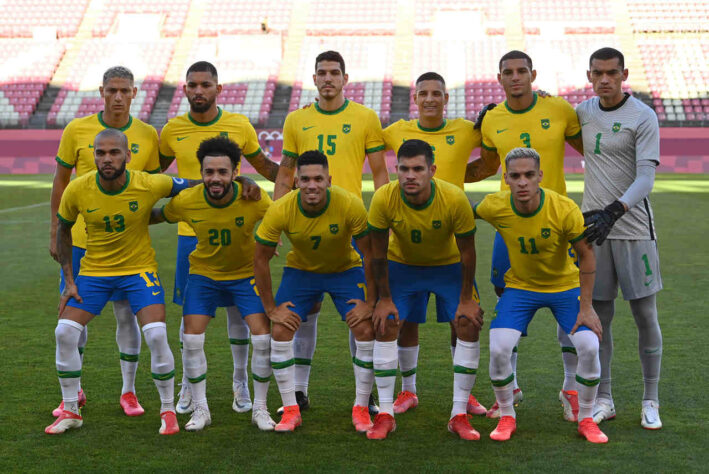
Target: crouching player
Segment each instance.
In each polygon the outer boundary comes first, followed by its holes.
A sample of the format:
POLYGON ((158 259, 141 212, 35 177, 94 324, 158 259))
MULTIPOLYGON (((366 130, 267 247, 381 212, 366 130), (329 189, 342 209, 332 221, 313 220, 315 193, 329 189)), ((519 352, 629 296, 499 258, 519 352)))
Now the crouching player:
POLYGON ((137 317, 151 352, 151 371, 161 399, 161 427, 158 433, 166 435, 179 432, 174 405, 174 359, 168 344, 165 321, 164 292, 157 273, 157 267, 148 229, 152 206, 161 198, 175 195, 181 190, 198 182, 126 170, 126 164, 131 155, 126 136, 119 130, 108 128, 98 134, 93 143, 96 172, 88 173, 70 183, 62 196, 58 211, 59 227, 57 238, 58 257, 65 277, 65 287, 61 296, 56 336, 56 365, 64 403, 63 410, 53 424, 44 429, 47 434, 59 434, 71 428, 80 428, 83 422, 78 405, 82 362, 78 350, 79 338, 84 328, 103 308, 116 290, 125 293, 132 310, 137 317), (87 233, 87 251, 82 260, 78 277, 74 281, 72 267, 72 227, 80 215, 85 219, 87 233))
POLYGON ((236 306, 250 329, 253 348, 252 367, 254 390, 252 421, 260 430, 273 430, 275 425, 267 410, 267 393, 271 374, 270 357, 270 325, 260 301, 253 274, 253 231, 257 222, 261 220, 272 201, 262 189, 259 201, 243 199, 240 183, 236 182, 241 151, 236 143, 225 137, 219 136, 202 141, 197 152, 203 184, 178 195, 162 208, 153 209, 151 223, 164 222, 185 222, 193 229, 197 237, 196 249, 189 255, 190 271, 185 291, 183 311, 184 328, 183 347, 183 366, 190 385, 194 409, 191 418, 184 427, 189 431, 200 431, 212 422, 206 396, 207 363, 204 349, 205 331, 217 308, 236 306))
POLYGON ((496 306, 497 317, 491 322, 490 337, 490 375, 502 418, 490 436, 494 440, 506 442, 516 430, 516 421, 513 403, 513 371, 510 361, 512 352, 537 310, 544 307, 550 308, 561 328, 568 334, 576 349, 578 356, 576 379, 578 383, 579 420, 578 432, 589 441, 595 443, 605 443, 609 440, 592 420, 592 411, 600 375, 600 365, 598 352, 601 333, 600 322, 591 304, 595 270, 594 254, 584 237, 584 221, 581 211, 573 201, 551 190, 539 188, 542 177, 539 154, 532 148, 515 148, 506 155, 504 179, 511 189, 486 196, 475 208, 475 215, 493 225, 502 237, 509 251, 511 267, 505 274, 506 288, 496 306), (579 258, 578 269, 568 257, 567 249, 570 242, 579 258))
POLYGON ((331 186, 327 157, 320 151, 308 151, 299 156, 297 163, 297 189, 280 198, 270 207, 257 231, 254 264, 256 282, 264 308, 273 325, 271 349, 271 362, 282 399, 284 409, 282 419, 274 430, 282 432, 292 431, 302 423, 299 405, 296 400, 293 337, 301 322, 306 320, 309 311, 327 292, 331 296, 339 313, 347 323, 355 339, 356 351, 354 359, 356 378, 356 395, 352 413, 352 422, 357 432, 365 432, 372 426, 368 405, 374 378, 373 367, 374 335, 371 318, 376 292, 365 293, 371 282, 370 251, 366 209, 359 197, 337 186, 331 186), (281 232, 286 233, 294 248, 288 253, 279 290, 274 300, 269 262, 274 255, 281 232), (352 245, 352 238, 362 253, 362 260, 352 245))
POLYGON ((397 339, 400 329, 399 320, 408 321, 421 313, 424 318, 412 322, 425 323, 425 312, 414 306, 430 293, 436 294, 438 322, 454 323, 457 336, 454 365, 453 407, 447 429, 465 440, 479 440, 480 434, 470 426, 466 412, 469 395, 474 384, 479 361, 479 334, 483 321, 474 279, 476 258, 474 236, 476 229, 472 209, 464 191, 455 185, 433 178, 436 169, 431 146, 422 140, 414 139, 403 142, 397 153, 397 167, 398 181, 382 186, 373 196, 368 219, 371 232, 374 275, 379 297, 373 316, 377 339, 374 349, 374 368, 381 410, 367 434, 369 439, 384 439, 395 428, 393 399, 396 370, 398 363, 397 339))

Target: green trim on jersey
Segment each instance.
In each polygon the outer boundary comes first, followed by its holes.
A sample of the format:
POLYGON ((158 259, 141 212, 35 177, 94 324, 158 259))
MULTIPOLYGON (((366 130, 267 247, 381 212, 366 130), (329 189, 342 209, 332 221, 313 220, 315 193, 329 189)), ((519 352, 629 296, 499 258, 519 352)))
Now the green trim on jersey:
POLYGON ((152 170, 147 170, 146 172, 150 174, 157 174, 161 172, 161 168, 159 165, 156 169, 152 170))
POLYGON ((176 223, 176 221, 172 221, 167 218, 164 211, 165 207, 165 205, 164 204, 161 208, 161 214, 164 220, 168 223, 172 224, 176 223))
POLYGON ((582 135, 582 131, 581 130, 576 134, 571 136, 567 136, 564 138, 569 139, 573 139, 581 136, 582 135))
POLYGON ((368 228, 369 231, 380 232, 388 232, 389 230, 389 228, 384 228, 384 229, 373 226, 372 224, 368 222, 367 224, 368 228))
POLYGON ((583 233, 576 237, 568 241, 572 244, 581 240, 585 237, 585 232, 583 232, 583 233))
POLYGON ((98 171, 96 172, 95 177, 98 188, 101 192, 107 195, 112 196, 117 195, 121 193, 128 187, 130 180, 130 174, 129 170, 125 170, 126 176, 126 181, 120 189, 116 191, 107 191, 101 186, 98 171))
POLYGON ((322 215, 326 211, 329 206, 331 197, 329 187, 326 190, 326 202, 324 207, 320 210, 315 213, 310 213, 302 207, 301 198, 301 194, 300 189, 297 196, 297 200, 298 208, 302 214, 304 216, 308 218, 316 218, 322 215))
POLYGON ((360 233, 352 236, 353 240, 357 240, 364 237, 369 234, 369 228, 367 228, 367 229, 360 233))
POLYGON ((473 229, 467 232, 462 233, 458 234, 459 233, 454 234, 456 238, 457 237, 462 238, 471 236, 476 234, 477 228, 473 228, 473 229))
POLYGON ((409 207, 415 210, 423 210, 430 206, 434 199, 436 191, 435 182, 431 179, 431 192, 429 197, 427 201, 420 205, 416 205, 412 203, 407 200, 403 190, 400 186, 400 195, 404 203, 409 207))
POLYGON ((483 149, 490 151, 497 151, 497 148, 495 147, 490 147, 486 145, 483 141, 481 141, 481 145, 483 149))
POLYGON ((151 372, 152 378, 156 380, 168 380, 172 378, 174 378, 175 372, 173 369, 172 371, 162 374, 151 372))
POLYGON ((69 169, 73 169, 74 167, 74 165, 69 164, 64 161, 58 156, 56 156, 55 159, 59 165, 69 169))
POLYGON ((349 100, 347 99, 346 98, 342 106, 337 109, 333 111, 326 111, 321 108, 318 103, 319 102, 315 102, 315 109, 319 112, 325 115, 334 115, 339 113, 343 111, 349 104, 349 100))
POLYGON ((74 225, 75 223, 75 221, 70 221, 65 218, 58 213, 56 215, 59 220, 68 225, 74 225))
POLYGON ((258 154, 262 152, 261 148, 259 147, 257 150, 250 154, 244 154, 244 157, 248 159, 258 156, 258 154))
POLYGON ((228 207, 235 201, 238 195, 239 191, 239 183, 232 181, 232 186, 233 194, 231 199, 227 203, 223 204, 216 204, 210 201, 207 193, 207 189, 206 184, 203 188, 203 195, 205 200, 208 205, 214 208, 220 209, 228 207))
POLYGON ((522 114, 527 112, 531 110, 536 105, 538 96, 536 92, 533 92, 533 100, 530 106, 522 110, 514 110, 509 107, 508 102, 506 99, 504 103, 506 108, 510 113, 517 114, 522 114))
POLYGON ((291 158, 295 158, 296 159, 298 158, 298 154, 296 153, 285 150, 282 150, 282 154, 291 158))
POLYGON ((216 117, 212 120, 204 123, 196 121, 191 115, 190 112, 187 112, 187 116, 190 121, 195 125, 204 127, 212 125, 216 123, 222 116, 222 110, 220 107, 216 107, 218 108, 218 113, 216 117))
POLYGON ((424 132, 436 132, 442 130, 447 124, 447 120, 445 119, 444 118, 442 124, 438 127, 432 128, 428 128, 424 127, 420 124, 420 120, 417 120, 417 125, 420 130, 424 132))
POLYGON ((279 244, 277 242, 273 242, 266 240, 262 238, 257 235, 255 235, 255 241, 263 245, 265 245, 271 247, 275 247, 279 244))
POLYGON ((122 127, 113 127, 104 122, 103 118, 102 117, 103 111, 99 111, 101 112, 98 112, 97 117, 99 122, 103 127, 118 130, 122 132, 126 131, 132 124, 133 119, 131 115, 129 115, 129 119, 126 125, 122 127))
POLYGON ((366 154, 372 153, 385 150, 386 149, 386 145, 382 145, 369 149, 365 149, 366 154))
POLYGON ((163 154, 159 152, 159 156, 160 158, 174 160, 175 158, 175 156, 171 156, 163 155, 163 154))
POLYGON ((529 218, 534 216, 538 214, 542 208, 544 204, 545 200, 545 194, 543 188, 539 188, 541 195, 540 199, 540 203, 537 209, 531 213, 527 214, 522 213, 517 210, 514 204, 513 198, 511 193, 510 195, 510 204, 513 211, 517 216, 525 218, 529 218))

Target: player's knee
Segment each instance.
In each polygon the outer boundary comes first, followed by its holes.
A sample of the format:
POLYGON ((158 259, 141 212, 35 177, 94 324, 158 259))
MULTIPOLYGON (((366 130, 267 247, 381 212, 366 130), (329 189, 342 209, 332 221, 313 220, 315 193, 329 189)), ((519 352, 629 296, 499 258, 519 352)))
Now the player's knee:
POLYGON ((253 350, 255 352, 263 351, 261 352, 270 352, 271 339, 266 333, 261 335, 255 335, 256 337, 252 337, 251 344, 252 342, 253 350))
POLYGON ((599 344, 598 338, 591 330, 586 330, 582 331, 579 331, 570 338, 576 348, 577 354, 580 362, 582 361, 592 362, 593 360, 598 358, 599 344))
POLYGON ((466 341, 474 341, 478 339, 479 333, 479 329, 474 325, 472 321, 465 317, 458 319, 456 326, 455 333, 459 339, 466 341))
POLYGON ((294 335, 294 331, 291 330, 282 324, 274 323, 272 329, 272 339, 276 341, 291 341, 294 335))
POLYGON ((55 329, 55 337, 57 346, 61 348, 69 348, 74 347, 78 348, 78 344, 81 333, 83 329, 83 325, 70 320, 60 319, 55 329))
POLYGON ((374 339, 374 331, 373 326, 371 320, 367 320, 361 322, 351 329, 352 333, 357 341, 370 341, 374 339))

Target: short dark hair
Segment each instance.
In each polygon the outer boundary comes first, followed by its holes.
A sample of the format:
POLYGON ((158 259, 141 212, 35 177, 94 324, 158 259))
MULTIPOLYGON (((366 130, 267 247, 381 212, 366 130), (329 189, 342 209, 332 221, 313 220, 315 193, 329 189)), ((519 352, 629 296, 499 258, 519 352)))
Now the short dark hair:
POLYGON ((524 59, 527 61, 530 71, 533 70, 533 63, 531 57, 527 54, 521 51, 517 50, 512 50, 502 56, 499 62, 499 70, 502 71, 502 63, 507 60, 516 59, 524 59))
POLYGON ((186 73, 186 77, 193 72, 208 72, 212 75, 215 80, 218 80, 218 75, 216 67, 212 63, 205 61, 198 61, 193 64, 188 68, 186 73))
POLYGON ((305 152, 298 157, 297 163, 297 167, 299 170, 302 166, 311 165, 320 165, 327 170, 329 167, 328 160, 325 154, 320 151, 316 150, 310 150, 305 152))
POLYGON ((604 60, 609 60, 614 58, 618 58, 619 65, 622 71, 624 68, 624 55, 619 51, 613 48, 609 47, 604 47, 592 53, 589 59, 589 69, 591 68, 591 64, 593 59, 604 60))
POLYGON ((106 128, 95 136, 94 142, 94 146, 99 139, 103 139, 105 137, 110 137, 118 139, 124 151, 128 152, 129 148, 127 136, 121 131, 117 129, 111 128, 106 128))
POLYGON ((446 84, 444 78, 439 74, 435 72, 427 72, 425 73, 424 73, 418 77, 415 83, 417 85, 422 82, 424 81, 433 80, 441 82, 445 89, 446 84))
POLYGON ((343 58, 339 52, 331 50, 320 53, 316 58, 315 63, 315 69, 317 72, 318 63, 322 61, 329 61, 338 62, 340 66, 341 71, 344 76, 345 72, 345 62, 343 58))
POLYGON ((531 148, 521 147, 512 149, 506 156, 505 159, 505 167, 509 169, 509 164, 514 160, 527 158, 534 160, 536 170, 540 169, 540 155, 535 149, 531 148))
POLYGON ((227 137, 223 136, 216 136, 211 138, 203 140, 200 144, 197 153, 197 158, 200 164, 200 168, 201 170, 205 158, 209 156, 228 156, 232 164, 232 169, 236 169, 240 162, 241 156, 241 149, 236 143, 227 137))
POLYGON ((105 87, 108 81, 114 78, 125 79, 129 80, 130 84, 133 85, 134 83, 134 76, 132 72, 127 67, 121 66, 113 66, 105 71, 103 77, 102 85, 105 87))
POLYGON ((412 158, 423 155, 429 167, 432 165, 434 161, 433 150, 429 143, 422 140, 416 139, 411 139, 405 141, 399 148, 397 152, 397 162, 404 158, 412 158))

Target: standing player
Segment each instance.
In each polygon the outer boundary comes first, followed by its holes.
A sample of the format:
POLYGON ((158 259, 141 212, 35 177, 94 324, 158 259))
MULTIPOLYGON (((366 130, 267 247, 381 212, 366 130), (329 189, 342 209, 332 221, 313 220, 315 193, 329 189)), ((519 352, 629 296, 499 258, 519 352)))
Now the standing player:
MULTIPOLYGON (((444 119, 444 109, 449 97, 447 92, 444 77, 434 72, 427 72, 418 77, 414 96, 419 112, 419 120, 401 120, 384 129, 384 140, 388 149, 392 149, 395 153, 406 140, 415 138, 427 142, 432 148, 436 165, 436 178, 454 184, 463 189, 466 170, 472 151, 481 145, 480 131, 474 127, 474 123, 462 118, 444 119)), ((418 398, 416 392, 416 375, 419 350, 418 337, 418 324, 408 319, 402 324, 398 340, 398 354, 403 387, 394 404, 394 412, 398 414, 418 405, 418 398)), ((470 414, 485 415, 486 409, 470 394, 467 410, 470 414)), ((456 337, 453 323, 451 323, 451 353, 454 354, 456 337)), ((411 309, 419 308, 425 312, 428 305, 428 294, 424 300, 411 309)))
POLYGON ((578 352, 577 374, 579 409, 578 432, 592 443, 606 443, 608 439, 593 421, 592 412, 600 374, 598 347, 601 334, 601 325, 591 303, 595 268, 593 250, 584 240, 584 222, 580 209, 573 201, 549 189, 539 188, 544 173, 540 169, 540 155, 532 148, 516 148, 506 155, 504 178, 510 189, 486 196, 475 208, 476 216, 487 221, 497 229, 510 251, 511 268, 505 274, 506 287, 496 307, 497 317, 491 322, 490 337, 490 375, 501 414, 497 427, 489 436, 495 441, 507 441, 516 429, 513 389, 514 374, 510 361, 511 354, 521 335, 526 333, 527 328, 537 310, 544 307, 550 308, 560 326, 569 336, 578 352), (567 249, 570 242, 579 258, 578 269, 568 257, 567 249))
POLYGON ((379 298, 373 316, 374 324, 378 336, 374 348, 374 369, 381 410, 367 434, 369 439, 385 439, 395 428, 393 397, 398 355, 396 342, 399 331, 399 320, 425 323, 425 316, 416 305, 430 293, 436 294, 439 322, 454 322, 457 337, 454 364, 453 406, 447 429, 465 440, 479 440, 480 434, 470 426, 466 409, 479 361, 479 333, 483 321, 474 279, 476 261, 474 235, 476 230, 472 209, 464 191, 449 183, 432 178, 436 170, 431 146, 422 140, 412 139, 402 144, 397 153, 398 183, 391 182, 374 193, 368 219, 372 237, 373 266, 379 298))
MULTIPOLYGON (((318 92, 318 100, 314 105, 289 113, 284 123, 283 154, 274 191, 274 200, 279 199, 293 188, 297 157, 306 151, 316 149, 327 155, 334 186, 339 186, 361 198, 362 192, 362 171, 366 156, 372 172, 375 189, 387 183, 389 178, 384 157, 384 146, 380 122, 374 111, 344 98, 343 89, 348 81, 344 60, 338 52, 326 51, 316 56, 313 80, 318 92)), ((296 380, 296 394, 302 409, 309 407, 308 384, 312 359, 316 345, 317 323, 320 307, 319 301, 303 321, 295 336, 296 380)), ((356 350, 352 334, 350 337, 350 347, 353 358, 356 350)), ((377 410, 372 400, 370 404, 373 412, 377 410)))
POLYGON ((86 174, 70 183, 63 194, 57 215, 60 221, 57 237, 57 251, 65 278, 65 287, 62 293, 56 330, 56 365, 64 403, 63 410, 53 424, 44 429, 47 434, 59 434, 71 428, 79 428, 83 422, 79 408, 79 391, 82 362, 77 349, 82 330, 103 308, 115 291, 122 291, 142 326, 144 336, 151 352, 151 372, 160 396, 161 434, 173 434, 179 431, 174 410, 174 360, 168 344, 165 320, 164 292, 157 273, 157 267, 148 229, 152 206, 161 198, 173 195, 188 186, 197 183, 138 171, 126 171, 126 164, 131 156, 128 139, 122 132, 109 128, 98 134, 93 142, 96 172, 86 174), (76 281, 73 277, 71 229, 80 214, 84 217, 87 234, 87 249, 76 281))
POLYGON ((267 212, 256 234, 255 269, 256 285, 267 314, 273 323, 273 335, 271 361, 283 402, 283 416, 275 431, 292 431, 303 422, 296 398, 294 342, 294 334, 315 303, 321 301, 326 292, 330 294, 341 317, 348 325, 355 338, 356 352, 353 360, 356 382, 356 397, 352 412, 352 422, 358 432, 367 431, 372 425, 367 407, 374 379, 373 364, 374 332, 372 326, 371 315, 376 297, 371 280, 370 244, 367 226, 367 212, 360 198, 338 186, 331 186, 327 156, 314 150, 303 153, 298 159, 298 190, 291 192, 276 202, 267 212), (289 252, 277 295, 274 300, 269 262, 273 256, 282 231, 286 233, 294 248, 289 252), (357 242, 362 259, 351 245, 353 240, 357 242))
MULTIPOLYGON (((196 151, 203 140, 216 136, 228 137, 239 146, 244 156, 259 173, 271 181, 275 180, 278 170, 278 165, 266 157, 260 147, 255 130, 245 116, 225 111, 217 106, 216 100, 222 89, 216 69, 210 62, 200 61, 189 66, 186 75, 186 82, 183 89, 190 105, 190 111, 169 121, 161 131, 160 148, 160 163, 164 171, 176 158, 179 178, 200 179, 200 164, 196 157, 196 151)), ((234 398, 232 408, 237 412, 248 412, 252 406, 248 385, 247 373, 249 334, 248 328, 235 306, 227 307, 228 329, 234 365, 233 380, 234 398)), ((185 287, 189 273, 189 255, 198 243, 193 230, 186 222, 179 222, 178 227, 178 242, 173 303, 183 305, 185 287)), ((178 413, 189 413, 194 409, 187 379, 183 373, 183 385, 177 407, 178 413)), ((181 325, 180 334, 184 331, 181 325)))
MULTIPOLYGON (((522 51, 510 51, 500 59, 498 81, 505 91, 506 101, 492 110, 488 111, 482 124, 482 143, 481 158, 468 167, 465 182, 475 182, 495 174, 500 166, 500 157, 506 156, 512 149, 522 146, 536 149, 541 157, 541 169, 546 176, 545 187, 566 196, 566 188, 563 165, 566 141, 582 155, 583 149, 580 127, 573 107, 561 97, 542 97, 532 90, 532 84, 536 77, 531 58, 522 51)), ((577 359, 576 352, 565 332, 558 326, 557 335, 561 346, 565 377, 559 398, 564 409, 564 418, 576 422, 578 410, 577 391, 575 378, 577 359)), ((505 286, 504 276, 510 267, 508 251, 499 232, 495 236, 491 277, 496 293, 500 296, 505 286)), ((512 364, 514 375, 515 404, 522 400, 522 393, 517 384, 516 373, 517 347, 512 352, 512 364)), ((499 417, 499 410, 494 405, 488 413, 488 417, 499 417)), ((503 179, 500 190, 509 189, 503 179)), ((568 247, 570 258, 574 258, 572 251, 568 247)), ((507 170, 502 162, 502 173, 507 170)))
POLYGON ((197 431, 212 423, 206 397, 206 383, 207 363, 204 349, 205 331, 218 306, 236 306, 252 332, 253 355, 252 364, 254 395, 252 422, 263 430, 272 430, 275 425, 267 410, 266 399, 271 373, 270 358, 270 323, 264 312, 254 283, 253 266, 254 241, 253 232, 256 223, 261 220, 271 202, 265 191, 261 191, 261 199, 257 201, 246 200, 241 196, 239 184, 234 182, 242 152, 236 144, 226 137, 218 136, 202 141, 197 152, 204 184, 179 194, 161 209, 154 209, 151 222, 188 222, 198 237, 197 247, 190 255, 190 273, 186 287, 184 307, 183 366, 190 385, 194 407, 191 419, 184 427, 189 431, 197 431))
MULTIPOLYGON (((137 92, 132 72, 125 67, 117 66, 108 69, 104 74, 100 94, 104 101, 104 110, 98 113, 72 120, 64 129, 56 157, 57 165, 52 188, 51 202, 50 253, 58 262, 58 255, 56 245, 57 219, 56 215, 62 195, 70 180, 72 169, 76 168, 78 178, 95 170, 93 142, 98 133, 106 129, 116 129, 122 131, 128 138, 132 158, 126 167, 130 170, 138 170, 153 173, 160 172, 158 153, 158 135, 154 128, 130 115, 130 105, 137 92)), ((140 329, 125 294, 119 290, 111 298, 117 323, 116 336, 123 382, 120 404, 126 415, 137 416, 144 413, 135 394, 135 378, 141 345, 140 329)), ((80 262, 86 251, 86 231, 82 215, 77 215, 77 223, 72 230, 72 266, 75 279, 80 269, 80 262)), ((79 352, 82 360, 88 332, 84 328, 79 341, 79 352)), ((80 405, 85 405, 86 397, 79 387, 80 405)), ((61 404, 53 412, 54 416, 59 416, 63 408, 61 404)), ((61 273, 60 291, 64 290, 64 274, 61 273)))
POLYGON ((613 348, 611 328, 618 285, 622 288, 624 300, 628 300, 639 332, 639 351, 644 383, 641 424, 645 429, 660 429, 658 388, 662 353, 662 336, 657 316, 656 295, 662 288, 653 215, 648 198, 653 186, 656 167, 659 163, 659 128, 655 113, 640 101, 622 91, 622 83, 628 76, 622 53, 612 48, 604 48, 592 53, 587 75, 598 97, 583 102, 576 109, 583 128, 586 172, 582 207, 589 222, 589 241, 596 241, 597 266, 598 270, 593 296, 593 305, 603 325, 604 337, 600 347, 601 377, 593 420, 597 422, 615 417, 611 386, 611 363, 613 348))

